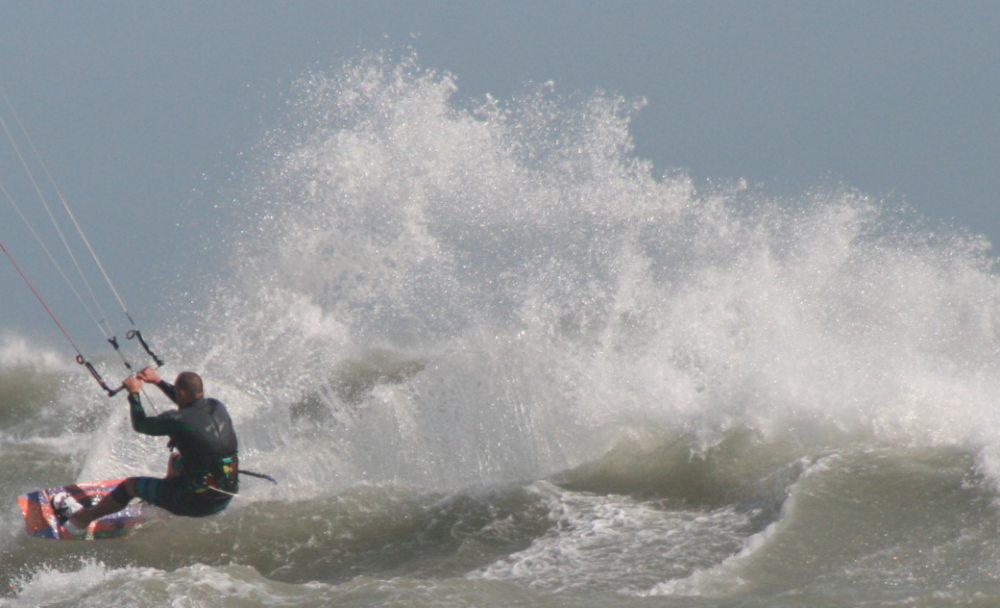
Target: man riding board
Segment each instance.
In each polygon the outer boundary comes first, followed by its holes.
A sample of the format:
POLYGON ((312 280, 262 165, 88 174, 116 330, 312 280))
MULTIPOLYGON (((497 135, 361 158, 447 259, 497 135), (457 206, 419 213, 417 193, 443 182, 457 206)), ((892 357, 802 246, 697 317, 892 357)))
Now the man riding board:
POLYGON ((204 397, 202 380, 196 373, 187 371, 179 374, 173 386, 162 380, 150 366, 123 381, 127 389, 132 428, 141 434, 170 437, 168 447, 177 450, 169 457, 167 477, 129 477, 93 506, 86 509, 67 492, 61 492, 52 498, 52 504, 58 514, 67 518, 65 527, 73 535, 81 535, 94 520, 125 508, 134 496, 177 515, 202 517, 223 511, 239 489, 237 439, 232 422, 224 405, 216 399, 204 397), (139 395, 143 382, 156 384, 179 408, 149 418, 144 411, 139 395))

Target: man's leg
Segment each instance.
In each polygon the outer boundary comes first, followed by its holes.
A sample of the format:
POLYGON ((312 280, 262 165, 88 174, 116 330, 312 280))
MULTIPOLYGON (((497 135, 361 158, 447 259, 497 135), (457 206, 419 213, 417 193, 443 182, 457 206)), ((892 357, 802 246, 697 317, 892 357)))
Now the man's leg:
POLYGON ((136 496, 135 484, 137 478, 128 478, 111 492, 103 497, 99 503, 91 507, 82 510, 72 516, 69 520, 83 531, 96 519, 124 509, 132 497, 136 496))

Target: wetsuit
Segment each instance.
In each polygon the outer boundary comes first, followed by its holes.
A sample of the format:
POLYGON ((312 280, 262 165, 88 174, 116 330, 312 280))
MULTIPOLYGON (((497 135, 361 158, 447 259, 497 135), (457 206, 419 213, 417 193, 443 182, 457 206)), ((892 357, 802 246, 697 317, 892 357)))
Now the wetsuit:
MULTIPOLYGON (((232 422, 224 405, 218 400, 202 397, 185 407, 149 417, 145 413, 138 393, 129 394, 130 411, 133 430, 147 435, 171 437, 168 446, 180 452, 177 476, 164 479, 145 477, 136 478, 136 494, 144 500, 179 515, 199 517, 214 514, 224 509, 238 489, 238 468, 237 439, 232 422)), ((174 386, 162 380, 157 386, 172 400, 176 402, 174 386)))

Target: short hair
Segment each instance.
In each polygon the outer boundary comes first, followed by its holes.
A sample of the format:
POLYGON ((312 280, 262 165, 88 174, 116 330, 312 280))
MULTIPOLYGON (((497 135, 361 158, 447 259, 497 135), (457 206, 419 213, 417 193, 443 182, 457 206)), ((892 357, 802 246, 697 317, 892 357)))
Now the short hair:
POLYGON ((175 384, 176 389, 184 391, 194 397, 199 397, 203 395, 203 383, 201 378, 196 372, 186 371, 180 373, 177 378, 175 384))

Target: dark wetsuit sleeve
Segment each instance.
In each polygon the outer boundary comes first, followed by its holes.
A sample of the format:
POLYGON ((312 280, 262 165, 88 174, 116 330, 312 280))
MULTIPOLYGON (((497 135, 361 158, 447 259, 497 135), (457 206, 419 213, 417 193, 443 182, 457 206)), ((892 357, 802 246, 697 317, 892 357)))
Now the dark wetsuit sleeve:
POLYGON ((155 385, 170 399, 170 400, 176 404, 176 393, 174 385, 162 380, 155 385))
POLYGON ((154 417, 147 416, 144 410, 138 393, 131 393, 128 398, 130 407, 130 414, 133 429, 140 433, 155 436, 162 436, 180 432, 194 430, 191 426, 182 421, 177 410, 166 412, 154 417))

